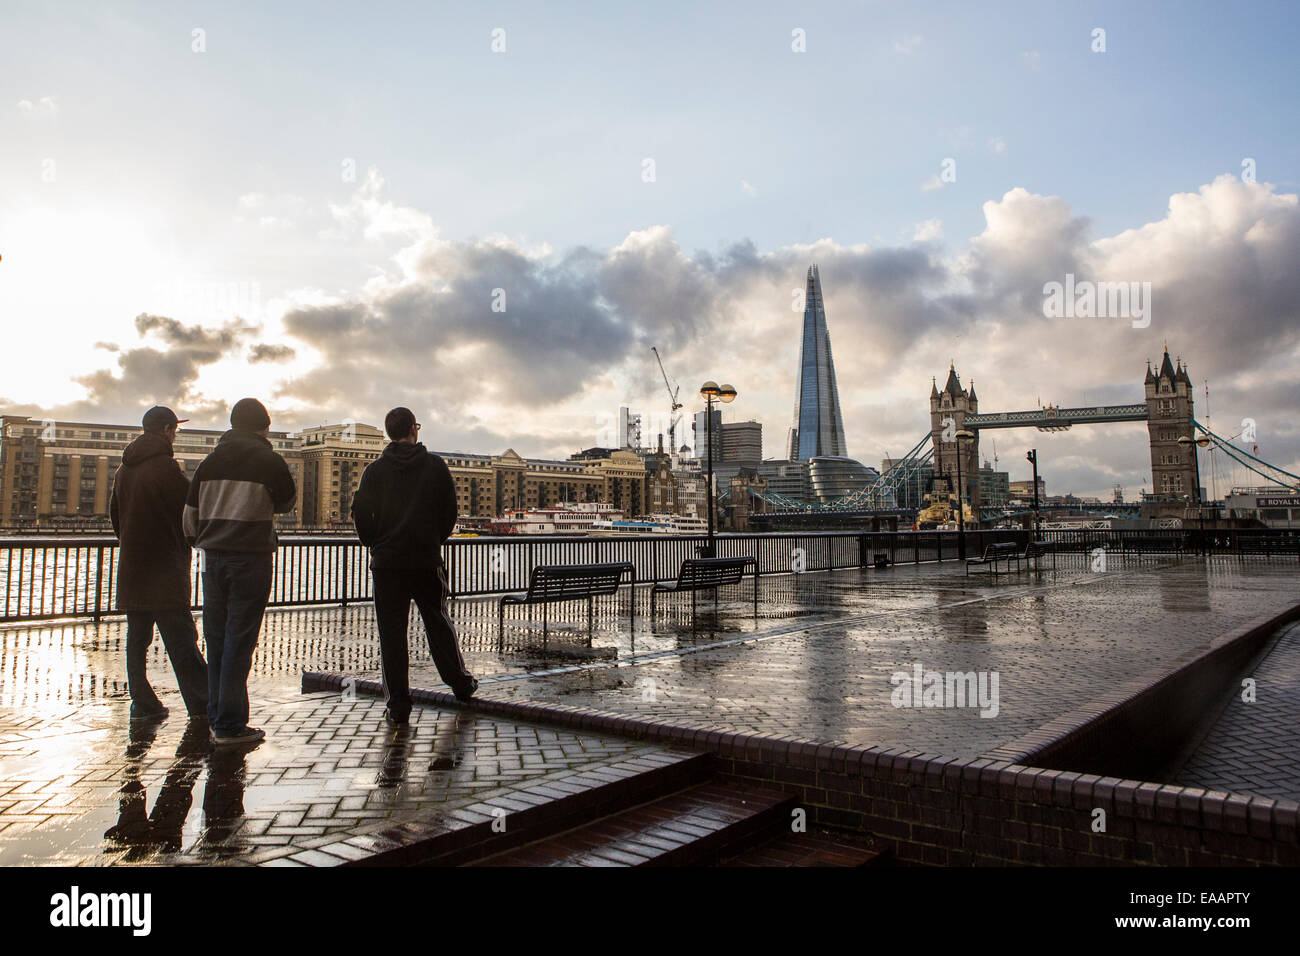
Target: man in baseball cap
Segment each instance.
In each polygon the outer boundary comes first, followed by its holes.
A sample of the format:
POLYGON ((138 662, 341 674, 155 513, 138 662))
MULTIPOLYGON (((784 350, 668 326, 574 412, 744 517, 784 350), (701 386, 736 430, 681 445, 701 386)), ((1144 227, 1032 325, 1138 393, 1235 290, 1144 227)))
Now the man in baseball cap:
POLYGON ((184 704, 191 718, 206 718, 208 702, 208 668, 197 647, 197 630, 191 612, 191 552, 182 528, 182 515, 190 483, 172 453, 178 425, 182 422, 170 408, 155 405, 142 418, 143 433, 126 447, 114 479, 109 511, 115 534, 119 537, 116 608, 127 615, 127 671, 132 720, 162 719, 168 713, 154 692, 147 677, 147 654, 156 624, 176 675, 184 704))
MULTIPOLYGON (((189 421, 188 419, 179 419, 171 409, 165 406, 157 405, 146 411, 142 419, 142 427, 147 432, 163 432, 179 424, 189 421)), ((174 438, 174 430, 171 437, 174 438)))

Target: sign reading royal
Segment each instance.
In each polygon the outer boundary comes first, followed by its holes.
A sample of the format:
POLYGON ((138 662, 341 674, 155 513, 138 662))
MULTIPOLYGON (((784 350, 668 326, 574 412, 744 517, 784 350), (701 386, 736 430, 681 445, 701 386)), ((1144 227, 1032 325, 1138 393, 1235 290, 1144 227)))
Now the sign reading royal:
POLYGON ((1295 507, 1300 506, 1300 496, 1285 496, 1281 497, 1258 497, 1256 506, 1261 508, 1284 507, 1295 507))

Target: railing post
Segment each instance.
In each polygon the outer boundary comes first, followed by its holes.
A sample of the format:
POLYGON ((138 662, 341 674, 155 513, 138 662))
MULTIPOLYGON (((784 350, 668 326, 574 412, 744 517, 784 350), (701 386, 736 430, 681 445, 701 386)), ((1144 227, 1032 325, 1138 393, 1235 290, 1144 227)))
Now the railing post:
POLYGON ((342 577, 340 589, 341 607, 346 607, 348 603, 348 592, 350 583, 349 572, 349 561, 350 545, 346 543, 341 544, 342 560, 342 577))
POLYGON ((104 545, 97 545, 96 577, 95 592, 95 608, 93 614, 93 621, 98 622, 101 618, 102 605, 103 559, 103 555, 104 545))

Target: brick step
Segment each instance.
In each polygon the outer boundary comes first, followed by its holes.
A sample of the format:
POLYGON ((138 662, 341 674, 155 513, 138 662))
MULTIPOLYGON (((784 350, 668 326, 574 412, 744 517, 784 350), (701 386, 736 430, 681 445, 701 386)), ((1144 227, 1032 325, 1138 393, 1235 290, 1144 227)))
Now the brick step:
POLYGON ((543 779, 524 783, 497 796, 488 795, 480 802, 431 819, 376 830, 345 841, 365 854, 345 866, 395 865, 458 866, 498 853, 711 779, 715 760, 712 754, 662 751, 652 757, 618 761, 556 779, 543 779))
POLYGON ((475 865, 500 866, 581 866, 706 865, 715 863, 722 854, 742 849, 788 825, 790 811, 795 805, 794 797, 779 791, 713 782, 700 784, 478 861, 475 865))
POLYGON ((887 854, 848 842, 843 838, 828 834, 814 833, 785 833, 753 846, 723 860, 719 865, 725 867, 856 867, 879 866, 887 863, 887 854))

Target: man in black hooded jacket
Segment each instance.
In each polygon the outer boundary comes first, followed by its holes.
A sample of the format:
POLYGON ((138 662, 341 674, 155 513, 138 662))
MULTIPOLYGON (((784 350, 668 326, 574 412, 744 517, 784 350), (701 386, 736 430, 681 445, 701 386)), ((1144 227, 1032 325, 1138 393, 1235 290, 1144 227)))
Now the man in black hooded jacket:
POLYGON ((113 483, 110 506, 111 522, 119 541, 115 606, 127 615, 127 675, 133 721, 160 718, 168 714, 147 680, 147 653, 156 623, 177 678, 182 697, 190 717, 206 717, 208 702, 208 668, 197 647, 197 629, 191 613, 191 550, 182 531, 182 514, 190 484, 173 455, 173 443, 181 421, 169 407, 155 406, 145 413, 142 423, 144 432, 127 446, 113 483))
POLYGON ((441 677, 459 699, 468 700, 479 685, 466 668, 445 604, 448 588, 439 550, 454 528, 458 515, 454 484, 445 462, 418 441, 419 424, 410 410, 401 406, 388 412, 384 426, 391 441, 379 458, 366 467, 350 508, 360 541, 369 548, 388 720, 396 724, 408 723, 411 706, 407 638, 410 604, 414 600, 424 622, 431 655, 441 677))

